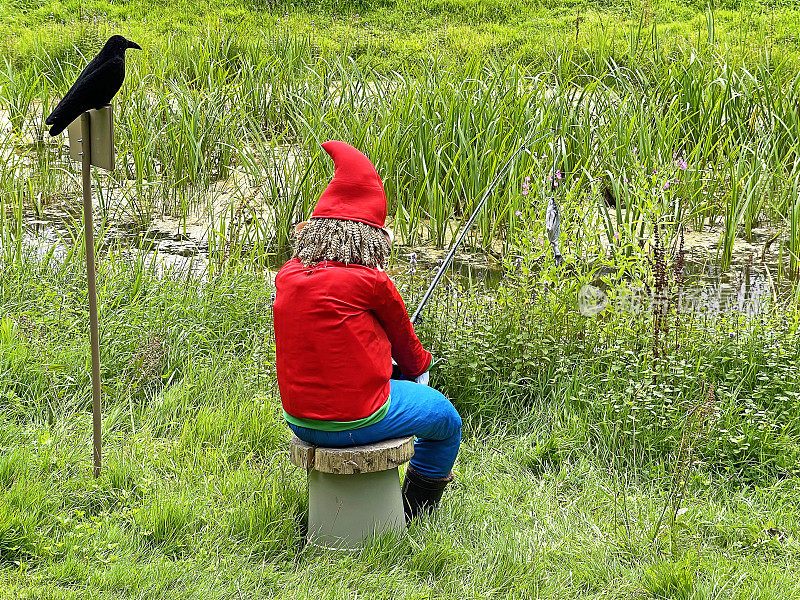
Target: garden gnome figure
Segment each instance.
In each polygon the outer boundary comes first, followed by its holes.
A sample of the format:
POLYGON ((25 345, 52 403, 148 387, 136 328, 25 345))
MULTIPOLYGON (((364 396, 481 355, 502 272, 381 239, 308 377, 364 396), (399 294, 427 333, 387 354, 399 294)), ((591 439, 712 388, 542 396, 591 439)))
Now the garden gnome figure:
POLYGON ((355 148, 338 140, 321 145, 335 162, 335 175, 321 196, 308 222, 297 226, 295 254, 277 274, 274 313, 278 380, 285 419, 299 439, 325 447, 345 447, 412 435, 416 437, 415 454, 408 467, 402 491, 408 519, 439 504, 444 488, 450 481, 461 438, 461 418, 447 398, 426 384, 432 357, 417 338, 400 294, 384 270, 390 251, 391 235, 385 228, 387 203, 382 181, 370 160, 355 148), (393 358, 407 379, 391 379, 393 358))

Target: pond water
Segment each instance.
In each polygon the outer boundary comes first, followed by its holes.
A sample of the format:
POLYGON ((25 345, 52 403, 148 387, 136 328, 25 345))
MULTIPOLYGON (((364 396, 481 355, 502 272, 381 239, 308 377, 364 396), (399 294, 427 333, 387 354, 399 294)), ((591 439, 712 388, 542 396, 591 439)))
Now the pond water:
MULTIPOLYGON (((688 232, 686 236, 686 292, 689 299, 713 310, 736 310, 752 314, 760 312, 768 300, 789 296, 795 284, 785 276, 779 279, 781 257, 778 242, 771 243, 777 230, 765 227, 754 230, 750 240, 739 239, 735 242, 731 267, 725 271, 720 268, 717 253, 720 230, 712 228, 702 233, 688 232)), ((125 223, 104 223, 97 219, 101 252, 116 252, 120 257, 145 261, 156 274, 202 278, 209 273, 209 247, 207 225, 198 220, 159 219, 148 229, 125 223)), ((51 252, 55 260, 63 260, 80 230, 81 215, 67 212, 62 209, 45 209, 42 215, 23 214, 21 244, 24 251, 43 256, 51 252)), ((505 275, 502 266, 495 258, 461 251, 452 264, 452 274, 465 285, 477 285, 489 288, 499 285, 505 275)), ((428 247, 400 246, 395 249, 395 261, 390 271, 398 273, 408 270, 412 252, 416 257, 418 270, 421 274, 434 272, 446 252, 428 247)), ((273 256, 267 272, 275 272, 288 256, 273 256)))

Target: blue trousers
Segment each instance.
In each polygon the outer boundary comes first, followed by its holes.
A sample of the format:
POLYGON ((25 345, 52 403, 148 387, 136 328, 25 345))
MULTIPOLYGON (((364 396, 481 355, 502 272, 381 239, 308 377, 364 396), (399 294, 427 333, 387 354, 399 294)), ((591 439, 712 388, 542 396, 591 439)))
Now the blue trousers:
POLYGON ((404 380, 391 380, 391 398, 389 410, 385 417, 377 423, 362 428, 336 432, 324 431, 288 424, 298 438, 316 445, 332 447, 342 447, 373 443, 381 440, 416 435, 415 453, 410 463, 414 470, 425 477, 438 479, 448 476, 455 462, 461 439, 462 420, 450 401, 442 394, 431 387, 404 380))

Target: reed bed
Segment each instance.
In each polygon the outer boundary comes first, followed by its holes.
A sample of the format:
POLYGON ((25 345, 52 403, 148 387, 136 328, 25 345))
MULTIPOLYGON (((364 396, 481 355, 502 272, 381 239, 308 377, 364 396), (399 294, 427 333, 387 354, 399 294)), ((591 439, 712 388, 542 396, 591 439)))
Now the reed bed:
MULTIPOLYGON (((257 260, 286 249, 293 224, 307 217, 333 170, 319 143, 335 137, 356 145, 374 161, 383 176, 396 231, 404 242, 444 246, 507 156, 533 132, 546 134, 517 159, 510 177, 490 199, 472 240, 474 248, 506 247, 519 222, 515 217, 534 197, 523 194, 522 182, 533 175, 533 187, 548 187, 557 171, 560 185, 597 210, 589 226, 611 240, 622 233, 644 239, 653 222, 702 228, 724 224, 719 244, 721 265, 729 265, 733 241, 763 222, 777 223, 788 231, 779 241, 789 257, 797 255, 796 238, 792 236, 800 146, 800 76, 765 53, 738 67, 714 46, 702 54, 690 45, 665 56, 657 51, 657 34, 633 30, 626 50, 606 46, 599 36, 580 52, 565 44, 547 71, 490 57, 471 57, 458 64, 433 57, 426 65, 386 73, 345 56, 321 55, 311 39, 279 29, 242 38, 233 29, 216 27, 197 37, 174 35, 152 43, 143 59, 131 55, 125 88, 116 100, 119 169, 97 180, 108 219, 132 218, 145 229, 156 216, 210 215, 211 248, 237 247, 257 260), (229 178, 238 185, 235 193, 224 195, 214 192, 229 178)), ((0 67, 0 104, 11 126, 0 194, 6 211, 20 202, 38 212, 53 202, 75 197, 76 169, 61 146, 43 139, 41 121, 51 103, 63 93, 92 49, 44 45, 27 69, 8 59, 0 67)), ((715 36, 711 18, 705 36, 715 36)))

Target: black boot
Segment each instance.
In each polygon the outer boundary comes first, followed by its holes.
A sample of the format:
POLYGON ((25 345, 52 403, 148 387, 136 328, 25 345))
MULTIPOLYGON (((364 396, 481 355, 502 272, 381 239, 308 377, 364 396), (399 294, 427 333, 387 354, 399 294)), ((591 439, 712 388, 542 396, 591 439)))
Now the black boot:
POLYGON ((407 469, 405 478, 402 488, 402 492, 405 514, 407 522, 413 519, 420 513, 434 510, 442 497, 444 489, 454 478, 452 472, 447 477, 436 479, 426 477, 416 472, 410 465, 407 469))

